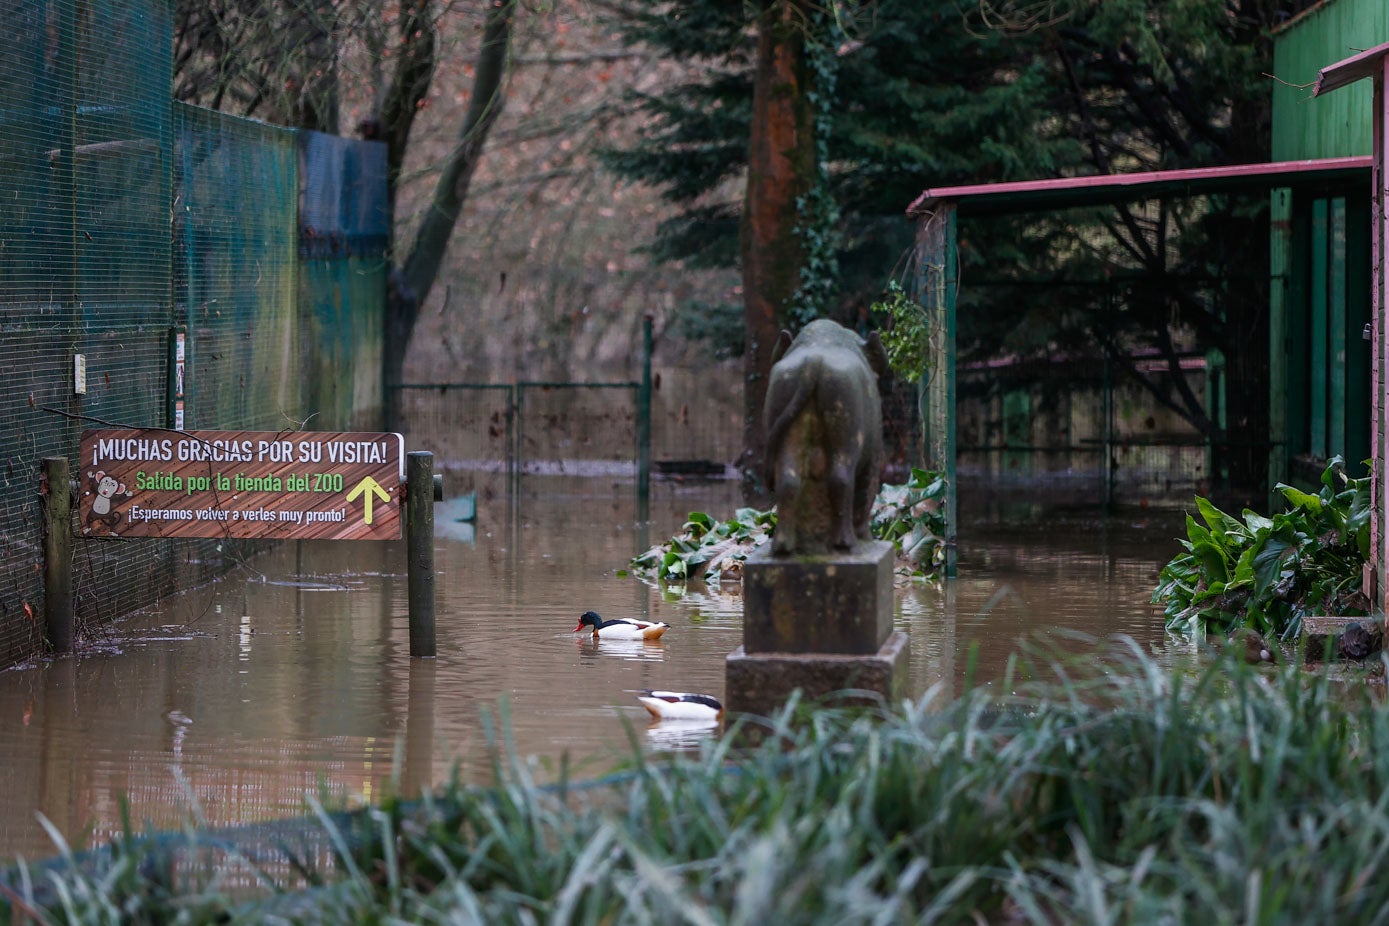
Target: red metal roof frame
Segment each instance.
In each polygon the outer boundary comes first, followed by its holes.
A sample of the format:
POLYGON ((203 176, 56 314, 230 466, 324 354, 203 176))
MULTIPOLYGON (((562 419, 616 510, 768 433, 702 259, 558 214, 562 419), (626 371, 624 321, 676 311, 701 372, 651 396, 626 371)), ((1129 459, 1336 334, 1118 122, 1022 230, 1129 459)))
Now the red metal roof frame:
POLYGON ((1114 203, 1176 195, 1197 195, 1237 190, 1354 183, 1362 179, 1368 185, 1373 158, 1369 156, 1348 157, 1235 165, 1229 166, 956 186, 926 189, 907 209, 908 216, 918 217, 931 211, 938 204, 949 202, 955 204, 960 215, 994 215, 1114 203))
POLYGON ((1389 43, 1385 43, 1326 67, 1320 70, 1313 91, 1313 96, 1333 91, 1362 79, 1375 76, 1380 73, 1383 65, 1381 60, 1389 53, 1389 43))

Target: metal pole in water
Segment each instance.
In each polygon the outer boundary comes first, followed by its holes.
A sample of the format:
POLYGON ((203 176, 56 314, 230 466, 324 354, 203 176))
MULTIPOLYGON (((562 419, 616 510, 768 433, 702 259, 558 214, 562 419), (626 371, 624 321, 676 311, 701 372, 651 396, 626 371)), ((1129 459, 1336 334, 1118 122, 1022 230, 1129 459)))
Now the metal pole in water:
POLYGON ((70 518, 71 512, 71 497, 68 460, 64 457, 50 457, 43 460, 44 489, 43 500, 45 534, 44 545, 44 576, 46 636, 54 654, 66 654, 72 651, 74 626, 71 559, 72 541, 70 518))
POLYGON ((433 453, 426 451, 407 452, 407 561, 409 640, 411 657, 434 658, 437 654, 434 579, 434 482, 432 470, 433 453))
POLYGON ((637 468, 637 521, 644 522, 649 519, 651 432, 653 321, 651 314, 647 314, 643 320, 642 377, 638 390, 636 414, 637 468))

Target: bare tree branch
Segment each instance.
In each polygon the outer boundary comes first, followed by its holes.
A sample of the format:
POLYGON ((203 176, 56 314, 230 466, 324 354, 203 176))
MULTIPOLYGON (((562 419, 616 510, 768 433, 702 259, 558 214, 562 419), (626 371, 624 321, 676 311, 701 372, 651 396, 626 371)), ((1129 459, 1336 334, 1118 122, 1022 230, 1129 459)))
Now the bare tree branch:
POLYGON ((457 145, 450 154, 441 173, 430 208, 425 215, 403 269, 404 281, 414 299, 422 304, 434 284, 445 251, 478 165, 487 136, 505 104, 504 81, 508 60, 512 22, 517 0, 492 0, 483 33, 482 46, 468 108, 457 145))

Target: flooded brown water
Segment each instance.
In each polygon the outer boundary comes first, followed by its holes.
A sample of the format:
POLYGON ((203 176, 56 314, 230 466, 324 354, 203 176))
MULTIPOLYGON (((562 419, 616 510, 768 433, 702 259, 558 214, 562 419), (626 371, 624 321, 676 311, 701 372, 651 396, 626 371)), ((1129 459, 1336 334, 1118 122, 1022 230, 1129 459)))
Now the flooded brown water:
MULTIPOLYGON (((632 692, 647 687, 723 693, 725 656, 741 643, 741 598, 705 589, 680 596, 619 574, 633 554, 677 531, 689 510, 725 514, 737 506, 736 485, 659 483, 654 487, 649 535, 636 528, 630 488, 615 486, 524 494, 518 503, 482 501, 476 525, 458 521, 456 502, 437 507, 438 659, 410 659, 403 543, 290 543, 252 560, 234 576, 118 624, 108 640, 80 656, 0 672, 0 745, 5 750, 8 785, 0 793, 0 859, 43 858, 57 852, 38 815, 75 847, 103 843, 120 830, 123 799, 137 828, 176 829, 192 821, 221 826, 303 814, 308 794, 325 795, 329 805, 378 799, 394 786, 410 795, 459 769, 466 781, 490 779, 485 716, 506 712, 516 752, 533 757, 542 778, 567 754, 583 775, 606 773, 626 750, 630 729, 647 750, 682 748, 712 734, 708 729, 650 724, 632 692), (658 644, 600 641, 571 632, 582 610, 610 616, 642 616, 673 625, 658 644)), ((1148 602, 1159 566, 1176 551, 1177 517, 1036 520, 994 511, 994 525, 968 524, 961 541, 961 578, 949 584, 899 590, 896 620, 910 638, 910 689, 916 694, 935 684, 959 692, 971 646, 977 647, 977 679, 995 679, 1021 641, 1059 628, 1096 635, 1129 634, 1146 647, 1162 646, 1161 618, 1148 602)))

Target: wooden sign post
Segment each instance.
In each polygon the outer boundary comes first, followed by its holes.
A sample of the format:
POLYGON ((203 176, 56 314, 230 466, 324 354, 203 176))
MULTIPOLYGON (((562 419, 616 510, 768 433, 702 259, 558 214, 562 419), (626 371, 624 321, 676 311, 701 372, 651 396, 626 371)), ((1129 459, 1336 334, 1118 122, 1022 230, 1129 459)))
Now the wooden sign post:
POLYGON ((79 531, 83 537, 244 538, 350 540, 392 540, 402 538, 401 489, 404 482, 403 437, 395 433, 320 432, 178 431, 159 429, 87 430, 81 437, 79 483, 79 531))

